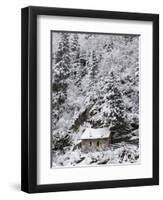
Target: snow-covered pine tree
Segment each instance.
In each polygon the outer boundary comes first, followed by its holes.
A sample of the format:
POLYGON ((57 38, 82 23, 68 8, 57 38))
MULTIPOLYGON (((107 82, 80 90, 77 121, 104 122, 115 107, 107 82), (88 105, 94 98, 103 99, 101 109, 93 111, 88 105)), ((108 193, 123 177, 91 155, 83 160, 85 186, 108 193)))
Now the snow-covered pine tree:
POLYGON ((58 46, 58 49, 55 56, 55 60, 53 68, 52 88, 52 95, 56 97, 54 99, 53 97, 52 106, 52 118, 53 126, 55 125, 59 117, 59 113, 62 113, 62 109, 63 109, 61 105, 64 104, 65 101, 67 97, 67 93, 66 93, 68 85, 68 79, 70 72, 70 55, 69 38, 69 34, 67 33, 62 33, 60 42, 58 46))
POLYGON ((82 52, 81 50, 80 59, 80 71, 81 75, 80 73, 81 78, 85 77, 85 76, 88 72, 88 66, 87 68, 88 62, 87 56, 86 53, 87 55, 85 48, 82 52))
POLYGON ((96 55, 97 55, 95 51, 93 49, 92 55, 92 59, 91 68, 90 75, 92 79, 94 79, 98 72, 98 60, 96 55))
POLYGON ((70 146, 71 144, 71 139, 70 135, 66 134, 64 134, 64 135, 59 133, 53 136, 54 140, 53 145, 53 150, 55 151, 59 151, 63 153, 65 153, 65 148, 70 146))
POLYGON ((71 54, 73 58, 74 61, 78 60, 80 56, 80 49, 79 38, 77 33, 75 33, 74 32, 73 37, 71 41, 71 51, 72 53, 71 54))
POLYGON ((113 71, 110 74, 110 80, 109 95, 110 113, 109 117, 111 121, 111 125, 110 123, 112 134, 113 132, 113 139, 117 139, 115 138, 121 139, 121 137, 125 135, 129 131, 129 127, 127 121, 125 106, 122 96, 121 92, 118 85, 118 80, 117 80, 115 75, 113 71))
POLYGON ((67 93, 68 86, 70 82, 69 78, 70 76, 70 42, 69 33, 61 33, 60 37, 60 41, 55 56, 55 60, 53 68, 52 87, 52 114, 53 142, 53 150, 58 150, 64 153, 65 148, 71 145, 71 138, 65 130, 61 127, 58 129, 56 129, 57 125, 57 122, 63 117, 65 108, 66 108, 68 113, 68 105, 66 105, 67 93))
POLYGON ((79 61, 80 55, 80 47, 78 35, 79 34, 75 33, 72 36, 71 40, 70 41, 70 54, 71 58, 70 56, 71 70, 71 76, 72 80, 75 80, 77 75, 78 67, 79 69, 80 59, 79 61))
POLYGON ((61 33, 60 34, 60 40, 56 54, 55 60, 56 62, 57 63, 62 60, 63 56, 68 53, 70 49, 68 48, 70 48, 69 45, 69 33, 63 32, 61 33))

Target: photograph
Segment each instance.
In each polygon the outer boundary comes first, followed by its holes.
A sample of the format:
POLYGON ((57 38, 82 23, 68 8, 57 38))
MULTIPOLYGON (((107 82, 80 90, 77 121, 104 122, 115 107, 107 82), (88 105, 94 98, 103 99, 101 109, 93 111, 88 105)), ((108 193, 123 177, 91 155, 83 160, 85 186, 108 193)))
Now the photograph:
POLYGON ((135 12, 125 12, 102 10, 77 9, 50 7, 27 6, 21 10, 21 96, 21 190, 28 193, 34 193, 97 189, 159 185, 159 14, 135 12))
POLYGON ((51 168, 111 165, 138 164, 140 160, 140 153, 139 110, 139 74, 140 66, 139 61, 140 35, 115 33, 96 33, 61 31, 57 31, 51 30, 51 168))

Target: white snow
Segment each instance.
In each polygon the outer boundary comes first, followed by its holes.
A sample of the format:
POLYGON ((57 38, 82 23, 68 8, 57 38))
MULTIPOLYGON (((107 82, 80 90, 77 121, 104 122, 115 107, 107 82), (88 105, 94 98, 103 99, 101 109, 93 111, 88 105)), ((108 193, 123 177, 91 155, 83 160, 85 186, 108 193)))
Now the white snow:
POLYGON ((115 145, 111 145, 104 151, 92 152, 84 153, 79 150, 81 149, 77 149, 73 151, 68 151, 64 154, 60 154, 53 156, 53 160, 52 165, 53 167, 66 166, 64 167, 81 166, 89 166, 87 165, 94 166, 106 164, 112 164, 116 165, 121 164, 126 164, 139 163, 139 149, 137 145, 129 144, 121 144, 119 143, 115 145))
POLYGON ((105 138, 109 138, 110 134, 110 132, 109 128, 96 128, 98 129, 92 128, 86 128, 86 129, 83 134, 82 133, 81 139, 90 139, 105 138))

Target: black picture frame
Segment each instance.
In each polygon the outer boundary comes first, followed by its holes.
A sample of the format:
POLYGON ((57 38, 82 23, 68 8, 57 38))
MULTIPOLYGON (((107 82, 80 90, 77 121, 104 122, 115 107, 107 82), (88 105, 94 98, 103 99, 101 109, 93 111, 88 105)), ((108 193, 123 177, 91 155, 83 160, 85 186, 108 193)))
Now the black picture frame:
POLYGON ((103 11, 95 10, 69 9, 63 8, 40 7, 30 6, 22 9, 21 14, 21 78, 22 76, 21 85, 21 190, 30 193, 46 192, 65 191, 72 190, 95 189, 105 188, 126 187, 136 186, 159 185, 159 14, 132 13, 124 12, 103 11), (133 20, 144 21, 151 21, 153 24, 153 178, 146 178, 122 180, 102 181, 69 183, 57 184, 37 185, 37 94, 37 24, 37 16, 39 15, 64 16, 79 17, 113 19, 133 20))

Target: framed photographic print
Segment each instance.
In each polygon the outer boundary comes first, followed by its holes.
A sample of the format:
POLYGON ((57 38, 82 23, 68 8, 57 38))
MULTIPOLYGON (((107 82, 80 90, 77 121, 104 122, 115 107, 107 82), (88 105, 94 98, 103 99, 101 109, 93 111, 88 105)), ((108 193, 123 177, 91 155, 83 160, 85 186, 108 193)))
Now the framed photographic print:
POLYGON ((22 190, 29 193, 58 191, 123 187, 153 185, 159 185, 159 18, 158 14, 133 13, 91 10, 39 7, 30 6, 22 9, 22 111, 22 149, 21 164, 22 190))

